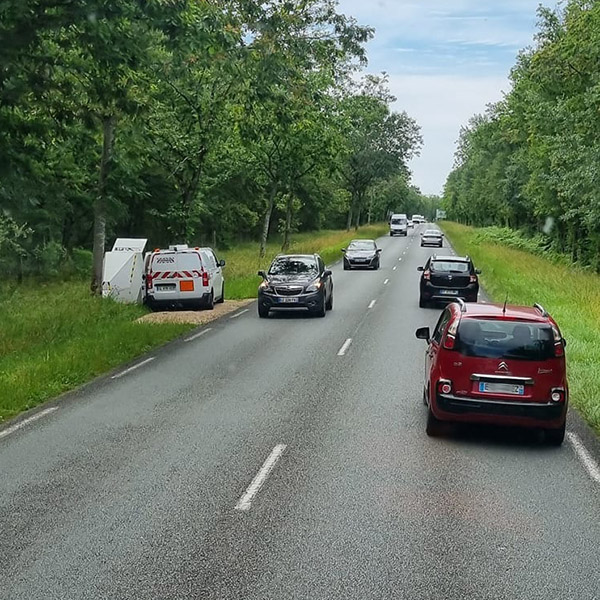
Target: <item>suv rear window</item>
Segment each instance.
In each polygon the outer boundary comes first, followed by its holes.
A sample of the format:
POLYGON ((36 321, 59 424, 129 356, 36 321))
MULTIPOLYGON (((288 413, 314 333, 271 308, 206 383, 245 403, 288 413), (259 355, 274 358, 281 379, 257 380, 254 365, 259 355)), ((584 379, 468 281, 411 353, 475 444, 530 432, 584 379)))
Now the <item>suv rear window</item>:
POLYGON ((478 319, 463 319, 458 328, 456 350, 465 356, 500 359, 540 361, 549 359, 554 357, 554 338, 552 329, 550 325, 535 323, 478 319))
POLYGON ((445 273, 468 273, 470 270, 470 264, 463 262, 439 261, 432 261, 430 267, 432 271, 445 273))

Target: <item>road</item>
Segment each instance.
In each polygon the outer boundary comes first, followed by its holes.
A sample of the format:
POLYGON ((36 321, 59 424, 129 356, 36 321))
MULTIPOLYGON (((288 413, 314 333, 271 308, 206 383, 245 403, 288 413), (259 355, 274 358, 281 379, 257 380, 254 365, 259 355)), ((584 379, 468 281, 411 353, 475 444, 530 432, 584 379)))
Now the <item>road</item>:
POLYGON ((424 433, 426 410, 421 401, 424 343, 413 336, 417 326, 434 326, 440 310, 417 308, 418 267, 432 251, 420 248, 413 231, 408 238, 381 238, 382 268, 376 272, 346 272, 334 265, 335 307, 324 320, 289 314, 259 321, 255 308, 234 319, 226 318, 192 341, 180 340, 153 354, 154 360, 117 378, 105 377, 56 404, 56 409, 0 438, 0 597, 9 600, 158 599, 345 599, 600 599, 600 485, 593 480, 570 443, 557 450, 543 446, 531 435, 485 429, 467 430, 446 438, 428 439, 424 433))

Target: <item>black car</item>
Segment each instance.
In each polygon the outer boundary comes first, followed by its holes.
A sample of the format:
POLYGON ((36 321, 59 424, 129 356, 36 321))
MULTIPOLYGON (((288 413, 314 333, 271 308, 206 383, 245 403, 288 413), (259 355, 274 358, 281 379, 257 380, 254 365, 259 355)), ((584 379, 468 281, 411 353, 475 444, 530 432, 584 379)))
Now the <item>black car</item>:
POLYGON ((444 234, 440 230, 436 229, 430 229, 425 231, 421 235, 421 247, 428 246, 443 247, 443 240, 444 234))
POLYGON ((435 255, 428 259, 425 267, 418 267, 418 271, 421 271, 419 306, 424 309, 430 302, 453 300, 459 297, 468 302, 477 302, 479 287, 478 275, 480 271, 475 269, 470 257, 442 256, 435 255))
POLYGON ((316 316, 324 317, 327 310, 333 309, 333 283, 331 271, 327 270, 323 261, 318 254, 312 255, 280 255, 276 257, 267 272, 259 271, 258 275, 264 278, 258 289, 258 312, 260 318, 267 318, 271 309, 307 309, 316 316))
POLYGON ((374 240, 352 240, 347 248, 343 248, 344 258, 343 263, 345 271, 356 267, 368 268, 376 270, 380 268, 380 257, 381 249, 378 248, 374 240))

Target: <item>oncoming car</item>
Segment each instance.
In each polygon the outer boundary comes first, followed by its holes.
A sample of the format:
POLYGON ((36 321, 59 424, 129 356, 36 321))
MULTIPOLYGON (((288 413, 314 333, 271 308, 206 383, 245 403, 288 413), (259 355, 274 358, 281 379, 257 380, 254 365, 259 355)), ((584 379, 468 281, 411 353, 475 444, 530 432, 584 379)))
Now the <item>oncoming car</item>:
POLYGON ((431 436, 443 434, 445 422, 467 422, 538 428, 545 430, 546 441, 552 445, 560 445, 564 440, 568 400, 568 386, 566 373, 565 342, 556 323, 539 304, 533 307, 469 304, 459 301, 448 305, 442 314, 432 334, 428 328, 417 329, 416 337, 428 341, 423 398, 428 410, 426 433, 431 436))
POLYGON ((374 240, 352 240, 347 248, 343 248, 342 251, 344 253, 343 266, 344 270, 348 270, 357 267, 368 268, 376 270, 380 268, 380 257, 381 249, 378 248, 374 240))
POLYGON ((306 309, 318 317, 324 317, 327 311, 333 309, 333 283, 331 271, 326 269, 323 260, 317 253, 313 255, 280 255, 275 258, 267 272, 259 271, 258 275, 263 277, 263 282, 259 285, 258 294, 258 313, 260 318, 268 317, 271 309, 306 309))

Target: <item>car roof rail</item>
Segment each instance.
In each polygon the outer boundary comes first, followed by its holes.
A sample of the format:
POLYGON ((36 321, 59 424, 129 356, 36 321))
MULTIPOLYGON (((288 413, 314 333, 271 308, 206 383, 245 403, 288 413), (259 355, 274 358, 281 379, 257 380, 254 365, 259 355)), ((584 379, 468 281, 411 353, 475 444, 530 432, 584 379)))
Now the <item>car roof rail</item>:
POLYGON ((458 304, 459 304, 461 312, 461 313, 465 313, 467 309, 467 306, 465 301, 461 298, 457 298, 453 301, 458 304))
POLYGON ((535 303, 534 306, 534 308, 538 310, 541 314, 544 317, 548 317, 549 315, 545 308, 541 305, 539 303, 535 303))

